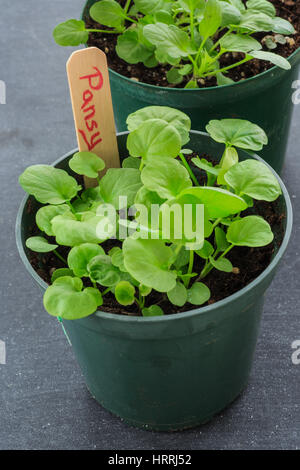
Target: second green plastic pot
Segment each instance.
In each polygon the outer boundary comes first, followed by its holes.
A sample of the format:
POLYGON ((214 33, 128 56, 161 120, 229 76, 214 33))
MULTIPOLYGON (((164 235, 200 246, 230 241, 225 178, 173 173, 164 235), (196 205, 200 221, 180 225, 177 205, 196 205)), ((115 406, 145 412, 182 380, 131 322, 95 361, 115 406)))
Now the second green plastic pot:
MULTIPOLYGON (((248 285, 238 292, 214 304, 178 314, 147 318, 105 313, 100 311, 89 317, 74 321, 63 321, 64 325, 85 378, 88 389, 100 404, 129 423, 147 429, 173 431, 192 427, 207 421, 233 401, 244 389, 248 380, 259 329, 264 300, 264 294, 272 279, 289 241, 292 225, 292 213, 289 195, 281 182, 283 194, 279 199, 278 209, 283 215, 280 226, 275 229, 275 251, 273 259, 267 269, 248 285)), ((24 198, 17 217, 16 232, 17 244, 22 259, 28 271, 43 290, 48 286, 33 269, 28 258, 29 254, 25 242, 35 221, 35 211, 39 206, 32 197, 24 198)), ((223 146, 212 141, 207 134, 192 131, 189 147, 200 153, 206 153, 219 159, 222 154, 223 146)), ((127 157, 126 142, 127 133, 118 136, 119 151, 122 157, 127 157)), ((72 173, 67 164, 75 150, 53 164, 72 173)), ((240 152, 241 159, 252 157, 245 152, 240 152)), ((43 268, 43 256, 39 261, 43 268)))
MULTIPOLYGON (((246 79, 232 85, 189 90, 177 88, 160 87, 137 82, 110 70, 110 80, 116 125, 119 132, 127 130, 126 119, 129 114, 143 107, 153 105, 169 106, 179 109, 189 115, 192 121, 192 129, 204 131, 207 123, 211 119, 234 118, 246 119, 261 126, 267 133, 269 140, 269 145, 260 152, 260 156, 267 162, 280 174, 284 161, 293 107, 292 96, 295 91, 292 87, 293 82, 297 79, 300 60, 300 48, 288 58, 292 68, 288 72, 276 66, 252 78, 246 79)), ((86 19, 90 7, 98 0, 88 0, 85 5, 82 18, 86 19)))

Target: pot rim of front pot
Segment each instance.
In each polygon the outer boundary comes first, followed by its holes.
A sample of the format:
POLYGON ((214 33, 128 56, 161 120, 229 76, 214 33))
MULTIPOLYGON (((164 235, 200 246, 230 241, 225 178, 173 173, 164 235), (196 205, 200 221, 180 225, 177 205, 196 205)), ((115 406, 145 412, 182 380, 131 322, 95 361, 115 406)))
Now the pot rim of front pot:
MULTIPOLYGON (((260 284, 260 282, 272 272, 283 256, 287 248, 292 231, 293 219, 293 212, 290 197, 285 185, 282 180, 272 167, 256 154, 245 151, 250 156, 264 163, 271 170, 278 180, 282 190, 282 198, 284 198, 286 209, 286 226, 282 242, 276 254, 266 269, 257 277, 247 285, 238 291, 231 295, 210 305, 203 307, 197 307, 183 312, 160 316, 146 317, 123 315, 115 313, 110 313, 97 310, 91 317, 95 316, 99 318, 108 319, 118 322, 141 323, 139 322, 156 323, 167 322, 176 319, 180 319, 189 318, 201 314, 201 316, 208 315, 213 311, 220 307, 224 307, 250 291, 260 284)), ((21 258, 27 270, 44 291, 49 285, 44 281, 34 269, 30 263, 24 248, 22 237, 22 217, 28 201, 32 196, 26 195, 22 201, 17 214, 15 231, 17 247, 21 258)), ((54 161, 51 165, 55 166, 78 151, 76 148, 54 161)), ((190 133, 196 134, 208 137, 207 133, 191 129, 190 133)), ((128 131, 117 133, 117 137, 128 134, 128 131)))

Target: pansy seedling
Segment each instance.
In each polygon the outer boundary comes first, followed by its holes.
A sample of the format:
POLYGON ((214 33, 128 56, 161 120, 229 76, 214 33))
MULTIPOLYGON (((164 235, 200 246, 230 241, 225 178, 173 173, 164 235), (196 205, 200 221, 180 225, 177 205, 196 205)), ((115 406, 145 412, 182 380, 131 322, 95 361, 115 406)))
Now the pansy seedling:
MULTIPOLYGON (((255 215, 255 200, 274 201, 281 195, 281 187, 271 170, 261 161, 250 159, 239 162, 236 148, 259 148, 267 141, 263 130, 248 121, 234 120, 210 121, 209 128, 212 138, 225 144, 225 151, 218 166, 198 157, 191 159, 194 165, 207 173, 207 185, 201 185, 184 155, 193 151, 180 151, 188 135, 191 121, 180 112, 166 107, 151 106, 134 113, 127 120, 131 129, 127 143, 131 154, 123 168, 110 168, 105 175, 97 177, 98 186, 81 191, 75 180, 64 171, 45 165, 29 167, 20 178, 24 188, 46 205, 38 209, 35 222, 43 234, 29 238, 26 242, 27 248, 40 253, 53 253, 64 265, 52 273, 52 285, 47 289, 44 299, 45 308, 52 315, 67 319, 78 319, 94 313, 107 295, 114 296, 117 302, 124 307, 134 305, 141 316, 160 316, 164 314, 160 306, 156 305, 158 292, 164 301, 181 308, 188 304, 203 306, 210 298, 210 290, 202 280, 214 269, 230 274, 234 268, 227 254, 237 246, 262 247, 272 242, 274 237, 270 225, 262 217, 255 215), (60 245, 66 246, 67 260, 56 250, 60 245), (253 215, 243 213, 251 206, 253 215), (80 278, 84 278, 85 285, 94 285, 85 288, 80 278), (107 214, 111 208, 114 216, 107 214)), ((103 167, 100 158, 78 152, 70 161, 70 167, 79 174, 94 178, 103 167)), ((181 0, 182 12, 189 8, 198 9, 198 0, 181 0)), ((243 15, 244 4, 233 0, 229 4, 243 15)))
MULTIPOLYGON (((123 60, 130 64, 143 63, 148 69, 163 63, 165 70, 165 77, 170 84, 177 85, 185 81, 185 88, 197 88, 206 77, 216 77, 217 85, 226 85, 234 82, 226 74, 231 69, 255 59, 268 61, 286 70, 291 68, 290 62, 280 55, 261 50, 263 44, 253 36, 262 32, 286 35, 295 34, 295 29, 290 22, 277 16, 273 4, 266 0, 250 0, 245 3, 240 0, 135 0, 125 2, 124 7, 114 0, 101 0, 93 4, 90 9, 90 17, 106 29, 91 29, 82 22, 72 19, 58 25, 54 30, 53 35, 56 42, 63 46, 74 46, 87 43, 89 33, 117 35, 116 54, 123 60), (230 56, 230 64, 222 66, 221 60, 225 55, 230 56), (243 58, 236 57, 236 53, 243 54, 243 58)), ((144 111, 133 121, 128 123, 130 132, 134 130, 131 126, 144 117, 144 111)), ((184 122, 180 118, 180 131, 184 142, 187 136, 184 127, 184 122)), ((163 119, 163 109, 160 113, 154 110, 151 116, 163 119)), ((175 124, 173 117, 175 113, 171 113, 166 119, 175 124)))

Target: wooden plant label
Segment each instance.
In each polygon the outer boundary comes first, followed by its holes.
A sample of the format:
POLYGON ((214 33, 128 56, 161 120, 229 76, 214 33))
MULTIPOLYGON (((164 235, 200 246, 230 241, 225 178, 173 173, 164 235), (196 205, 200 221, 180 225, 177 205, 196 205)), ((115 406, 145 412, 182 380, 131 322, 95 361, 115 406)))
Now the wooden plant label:
MULTIPOLYGON (((73 52, 67 63, 67 71, 79 151, 89 151, 95 153, 105 161, 106 169, 120 167, 120 163, 117 142, 110 86, 106 55, 99 49, 95 47, 91 47, 73 52)), ((93 179, 84 177, 86 187, 91 187, 96 185, 97 181, 93 179)))

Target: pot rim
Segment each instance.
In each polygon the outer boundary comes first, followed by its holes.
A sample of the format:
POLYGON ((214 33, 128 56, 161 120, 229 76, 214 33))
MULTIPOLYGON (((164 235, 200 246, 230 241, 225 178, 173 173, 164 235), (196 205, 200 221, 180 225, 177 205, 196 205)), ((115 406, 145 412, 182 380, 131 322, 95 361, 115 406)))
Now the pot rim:
MULTIPOLYGON (((254 76, 255 77, 250 77, 231 84, 209 87, 193 89, 163 87, 142 82, 137 82, 109 68, 109 72, 113 75, 120 79, 123 79, 125 82, 134 83, 134 85, 147 88, 154 90, 158 90, 167 91, 171 93, 180 92, 200 92, 204 93, 210 90, 215 90, 238 86, 242 87, 243 85, 272 73, 279 71, 286 72, 290 70, 285 70, 275 65, 269 69, 254 76)), ((300 59, 300 47, 294 51, 287 59, 290 62, 293 58, 299 54, 299 61, 300 59)), ((85 11, 87 7, 88 0, 86 0, 84 7, 82 11, 81 18, 84 22, 85 11)), ((88 46, 86 43, 86 47, 91 47, 93 46, 88 46)))
MULTIPOLYGON (((287 248, 292 231, 293 219, 293 213, 291 201, 287 190, 282 180, 271 166, 255 153, 246 152, 252 158, 254 158, 266 164, 279 181, 286 206, 286 227, 282 243, 272 261, 262 273, 251 282, 240 290, 229 296, 210 305, 203 307, 199 307, 179 313, 155 317, 139 317, 114 314, 97 310, 92 316, 103 319, 109 319, 119 323, 138 323, 142 322, 153 323, 158 323, 187 318, 197 315, 208 315, 214 310, 227 305, 246 294, 259 285, 261 281, 271 273, 279 262, 287 248)), ((42 289, 46 289, 48 285, 38 274, 31 265, 26 255, 22 241, 21 232, 21 223, 24 210, 30 196, 26 195, 22 201, 17 214, 15 230, 16 242, 20 256, 28 272, 32 276, 42 289)), ((78 149, 76 148, 54 161, 51 165, 54 166, 74 154, 78 149)), ((209 139, 209 134, 191 129, 190 133, 203 136, 209 139)), ((117 137, 128 134, 128 130, 123 132, 117 133, 117 137)))

